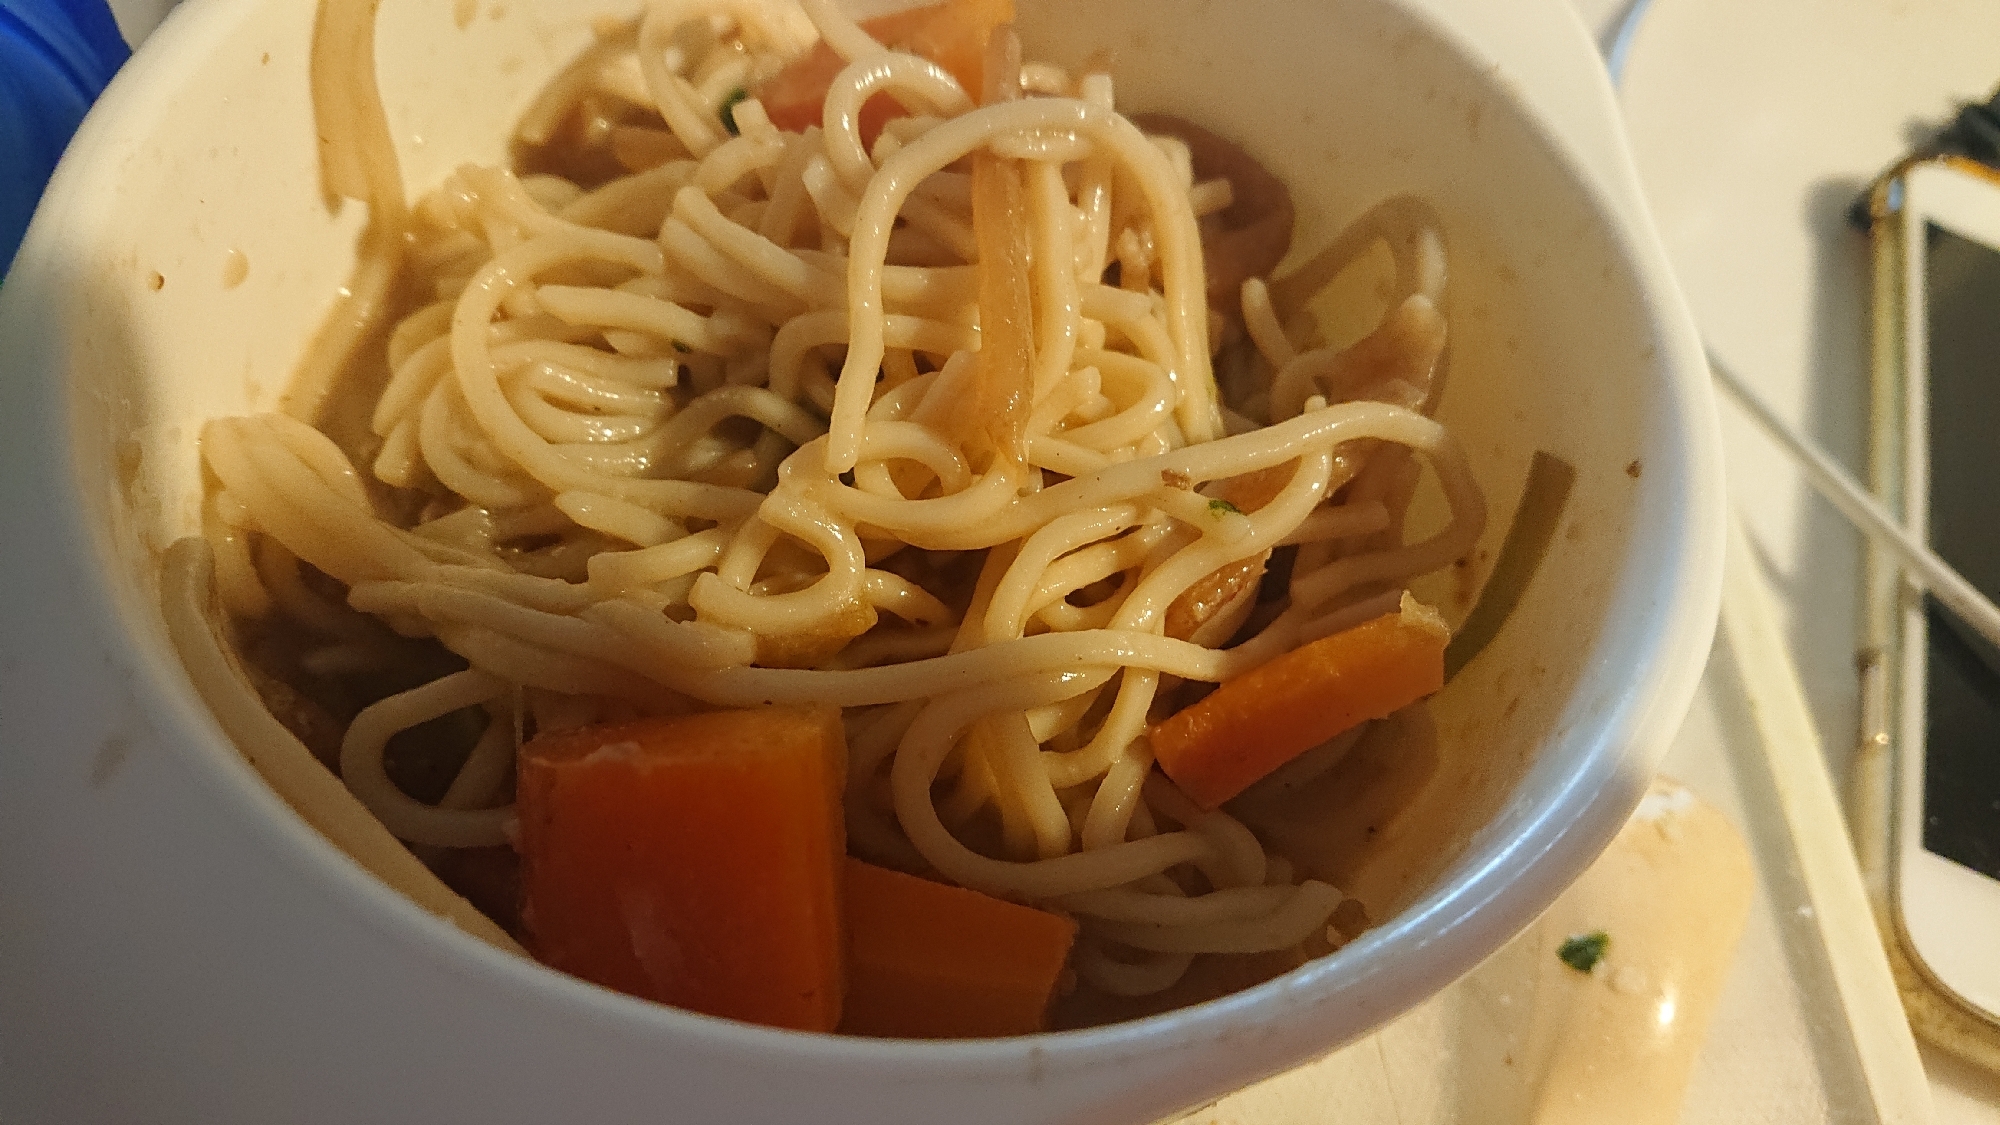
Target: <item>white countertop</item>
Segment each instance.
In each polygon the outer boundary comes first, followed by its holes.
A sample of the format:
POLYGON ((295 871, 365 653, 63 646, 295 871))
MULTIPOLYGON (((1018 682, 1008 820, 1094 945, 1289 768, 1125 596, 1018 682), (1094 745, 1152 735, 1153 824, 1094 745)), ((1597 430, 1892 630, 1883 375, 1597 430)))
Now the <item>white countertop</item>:
MULTIPOLYGON (((1785 419, 1865 480, 1867 265, 1863 241, 1843 228, 1841 213, 1857 187, 1908 145, 1910 122, 1945 119, 1955 99, 1979 98, 1999 75, 1988 34, 1941 36, 1938 29, 1992 20, 1991 6, 1924 0, 1869 9, 1867 29, 1779 0, 1733 8, 1727 29, 1699 23, 1725 10, 1710 0, 1651 0, 1632 40, 1626 113, 1643 184, 1694 313, 1712 347, 1785 419), (1752 239, 1731 236, 1747 228, 1769 234, 1752 239), (1717 45, 1711 52, 1692 45, 1705 35, 1717 45), (1785 84, 1812 91, 1783 98, 1785 84), (1805 156, 1778 156, 1789 142, 1805 156)), ((1845 779, 1858 733, 1857 651, 1863 541, 1830 506, 1811 493, 1797 469, 1728 404, 1721 406, 1725 450, 1737 504, 1765 577, 1778 595, 1778 611, 1836 785, 1845 779)), ((2000 1078, 1923 1046, 1939 1125, 2000 1122, 2000 1078)), ((1607 46, 1630 0, 1570 0, 1589 28, 1607 46)))

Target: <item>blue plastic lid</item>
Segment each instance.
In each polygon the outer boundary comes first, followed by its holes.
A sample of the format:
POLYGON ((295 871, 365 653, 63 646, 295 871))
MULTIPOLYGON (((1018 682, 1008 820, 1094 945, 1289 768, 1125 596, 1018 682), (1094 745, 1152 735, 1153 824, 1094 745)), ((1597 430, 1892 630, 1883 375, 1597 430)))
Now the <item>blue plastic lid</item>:
POLYGON ((130 53, 104 0, 0 0, 0 277, 10 263, 51 172, 84 114, 130 53))

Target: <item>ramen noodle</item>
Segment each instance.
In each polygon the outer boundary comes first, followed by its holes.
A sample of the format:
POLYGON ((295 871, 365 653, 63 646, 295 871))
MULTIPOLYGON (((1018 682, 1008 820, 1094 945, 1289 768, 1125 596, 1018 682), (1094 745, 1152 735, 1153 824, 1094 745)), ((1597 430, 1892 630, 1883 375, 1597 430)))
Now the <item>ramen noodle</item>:
MULTIPOLYGON (((837 704, 850 747, 845 812, 851 854, 1075 918, 1075 986, 1115 997, 1161 993, 1205 955, 1315 955, 1353 935, 1340 890, 1267 846, 1225 808, 1205 812, 1154 767, 1148 725, 1277 655, 1398 609, 1410 580, 1465 556, 1482 530, 1484 505, 1458 445, 1432 417, 1443 376, 1445 271, 1441 224, 1421 202, 1388 200, 1289 276, 1266 281, 1290 237, 1284 190, 1228 143, 1175 120, 1126 117, 1104 70, 1067 71, 988 50, 980 89, 926 56, 886 49, 832 5, 655 0, 635 22, 607 25, 525 114, 516 167, 465 167, 407 208, 374 87, 369 5, 327 6, 314 66, 329 187, 372 203, 353 291, 321 334, 284 412, 216 420, 202 434, 215 588, 263 698, 380 824, 469 895, 482 863, 506 873, 516 749, 533 734, 638 716, 779 704, 837 704), (1348 262, 1386 245, 1394 265, 1384 316, 1357 339, 1333 341, 1307 304, 1348 262), (818 40, 839 56, 817 115, 783 129, 759 93, 818 40), (1437 531, 1406 537, 1403 518, 1427 466, 1450 510, 1437 531)), ((1353 731, 1282 768, 1293 785, 1353 744, 1353 731)))

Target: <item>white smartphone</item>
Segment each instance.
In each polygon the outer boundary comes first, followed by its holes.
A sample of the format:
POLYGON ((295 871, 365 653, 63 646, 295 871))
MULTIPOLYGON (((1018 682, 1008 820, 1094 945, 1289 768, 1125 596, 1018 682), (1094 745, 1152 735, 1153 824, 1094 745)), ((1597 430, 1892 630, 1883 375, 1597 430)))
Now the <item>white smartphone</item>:
MULTIPOLYGON (((1988 1023, 2000 1024, 2000 653, 1933 599, 1899 583, 1882 619, 1891 636, 1885 729, 1893 756, 1887 885, 1897 936, 1907 956, 1940 992, 1988 1023)), ((1878 339, 1878 358, 1900 363, 1902 377, 1884 428, 1900 463, 1898 499, 1908 527, 1986 595, 2000 601, 2000 172, 1968 160, 1944 158, 1913 163, 1890 186, 1890 203, 1900 268, 1899 307, 1886 320, 1899 321, 1900 355, 1883 355, 1897 340, 1878 339)))

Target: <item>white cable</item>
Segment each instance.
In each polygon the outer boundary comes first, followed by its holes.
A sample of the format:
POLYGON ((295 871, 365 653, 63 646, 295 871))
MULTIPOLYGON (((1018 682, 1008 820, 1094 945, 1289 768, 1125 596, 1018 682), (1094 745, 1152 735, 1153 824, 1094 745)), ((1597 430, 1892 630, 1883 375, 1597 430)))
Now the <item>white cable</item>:
POLYGON ((1899 555, 1911 580, 1918 582, 1961 620, 1993 645, 2000 648, 2000 609, 1924 543, 1915 538, 1841 468, 1811 442, 1780 419, 1710 350, 1707 357, 1716 385, 1745 411, 1764 433, 1789 453, 1799 466, 1809 483, 1871 540, 1899 555))

